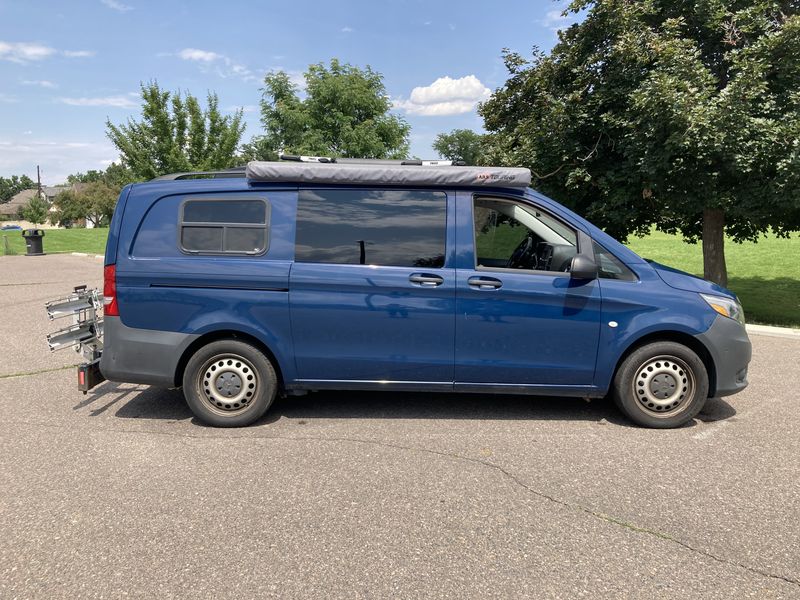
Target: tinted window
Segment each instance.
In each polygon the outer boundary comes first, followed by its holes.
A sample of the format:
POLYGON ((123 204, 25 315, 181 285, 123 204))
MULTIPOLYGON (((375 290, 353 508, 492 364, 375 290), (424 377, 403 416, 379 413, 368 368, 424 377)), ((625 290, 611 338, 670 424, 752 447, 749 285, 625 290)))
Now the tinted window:
POLYGON ((182 209, 180 241, 182 250, 195 253, 238 253, 259 254, 266 250, 268 242, 268 229, 269 205, 264 199, 233 199, 192 199, 184 202, 182 209))
POLYGON ((258 200, 194 200, 186 202, 184 206, 184 222, 214 223, 264 224, 266 216, 266 205, 264 201, 258 200))
POLYGON ((439 192, 386 190, 382 191, 352 190, 302 190, 299 195, 296 240, 296 261, 304 262, 438 268, 444 266, 446 228, 446 193, 439 192))
POLYGON ((595 257, 598 264, 598 271, 601 278, 631 281, 637 280, 636 275, 618 259, 601 245, 594 241, 594 247, 595 257))
POLYGON ((182 227, 182 245, 186 250, 206 251, 221 252, 223 249, 223 228, 219 227, 215 228, 209 227, 182 227))

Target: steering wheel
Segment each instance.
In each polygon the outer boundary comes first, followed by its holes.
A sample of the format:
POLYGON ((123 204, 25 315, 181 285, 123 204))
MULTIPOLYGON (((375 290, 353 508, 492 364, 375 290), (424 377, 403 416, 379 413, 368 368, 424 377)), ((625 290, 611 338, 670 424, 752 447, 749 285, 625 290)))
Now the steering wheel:
POLYGON ((526 236, 526 238, 522 240, 512 254, 507 263, 506 268, 535 268, 535 264, 531 264, 531 260, 533 257, 535 263, 535 244, 531 236, 526 236))

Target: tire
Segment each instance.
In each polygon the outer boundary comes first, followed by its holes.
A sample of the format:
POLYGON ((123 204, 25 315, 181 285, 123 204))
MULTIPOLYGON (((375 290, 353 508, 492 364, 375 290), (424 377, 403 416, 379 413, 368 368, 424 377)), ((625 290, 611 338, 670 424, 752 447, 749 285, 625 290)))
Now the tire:
POLYGON ((678 343, 665 341, 647 344, 635 350, 621 363, 614 378, 612 395, 616 404, 627 417, 636 423, 645 427, 666 429, 679 427, 691 421, 702 409, 707 399, 709 385, 707 371, 703 362, 691 349, 678 343))
POLYGON ((202 347, 188 361, 183 378, 184 395, 190 409, 200 421, 215 427, 241 427, 249 425, 261 418, 273 402, 277 392, 278 382, 275 370, 269 359, 259 350, 250 344, 235 340, 219 340, 202 347))

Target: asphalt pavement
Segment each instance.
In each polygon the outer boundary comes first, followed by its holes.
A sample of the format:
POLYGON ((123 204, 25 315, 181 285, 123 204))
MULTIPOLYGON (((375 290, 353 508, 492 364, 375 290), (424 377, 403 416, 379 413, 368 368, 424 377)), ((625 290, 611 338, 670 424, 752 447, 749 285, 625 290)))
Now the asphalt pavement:
POLYGON ((204 427, 193 419, 178 391, 106 382, 85 396, 76 391, 73 351, 49 354, 43 336, 63 323, 48 322, 42 305, 79 284, 100 285, 101 262, 93 257, 0 257, 0 598, 152 597, 231 598, 800 598, 800 411, 797 398, 800 363, 800 340, 756 335, 748 390, 730 398, 711 400, 695 422, 679 430, 657 431, 633 427, 605 400, 387 393, 319 393, 278 400, 259 425, 229 431, 204 427))

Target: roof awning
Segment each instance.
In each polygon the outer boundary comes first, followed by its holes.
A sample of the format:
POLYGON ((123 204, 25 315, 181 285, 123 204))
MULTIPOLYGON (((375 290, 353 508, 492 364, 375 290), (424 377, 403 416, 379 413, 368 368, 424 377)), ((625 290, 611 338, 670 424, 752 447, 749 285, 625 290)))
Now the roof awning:
POLYGON ((247 164, 246 177, 252 181, 265 182, 356 185, 401 185, 447 187, 485 187, 522 188, 529 187, 531 183, 531 171, 525 168, 449 166, 366 164, 279 162, 268 162, 254 161, 247 164))

